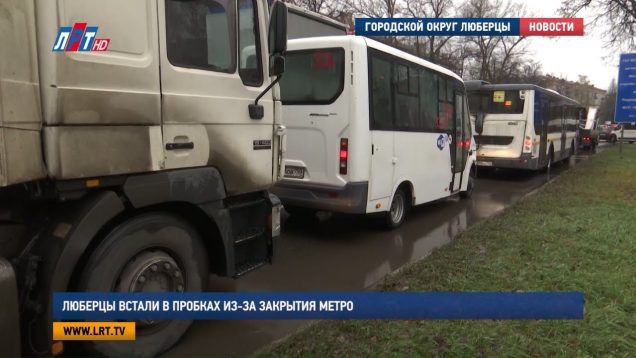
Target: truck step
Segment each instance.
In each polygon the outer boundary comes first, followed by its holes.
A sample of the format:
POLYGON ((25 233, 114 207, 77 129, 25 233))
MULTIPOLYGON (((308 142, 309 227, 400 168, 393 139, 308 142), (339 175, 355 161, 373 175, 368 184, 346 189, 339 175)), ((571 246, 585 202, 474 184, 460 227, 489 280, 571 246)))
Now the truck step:
POLYGON ((262 236, 265 232, 265 228, 263 227, 253 227, 240 233, 236 235, 235 241, 235 245, 243 244, 244 243, 260 238, 262 238, 262 236))
POLYGON ((252 271, 257 269, 262 266, 263 266, 268 262, 246 262, 242 264, 241 264, 236 267, 236 271, 235 276, 237 278, 242 276, 252 271))

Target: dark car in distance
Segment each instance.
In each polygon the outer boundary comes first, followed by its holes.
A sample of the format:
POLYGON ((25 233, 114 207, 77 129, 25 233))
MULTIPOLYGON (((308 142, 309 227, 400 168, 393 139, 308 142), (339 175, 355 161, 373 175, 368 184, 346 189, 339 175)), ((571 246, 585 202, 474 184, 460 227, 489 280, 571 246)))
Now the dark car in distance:
POLYGON ((597 130, 589 129, 579 129, 579 135, 578 139, 579 147, 584 150, 594 150, 598 144, 599 138, 599 133, 597 130))

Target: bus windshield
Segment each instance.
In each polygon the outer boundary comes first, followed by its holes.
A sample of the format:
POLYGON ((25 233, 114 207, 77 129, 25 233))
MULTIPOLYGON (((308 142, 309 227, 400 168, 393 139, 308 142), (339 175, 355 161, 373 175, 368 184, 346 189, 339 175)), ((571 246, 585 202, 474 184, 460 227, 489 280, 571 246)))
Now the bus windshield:
POLYGON ((286 66, 285 73, 280 80, 281 98, 283 105, 298 104, 328 104, 334 102, 343 90, 344 82, 344 50, 340 48, 333 48, 329 49, 317 49, 286 52, 286 66))
POLYGON ((519 114, 523 112, 524 100, 520 98, 520 94, 518 90, 494 90, 492 91, 469 92, 469 104, 471 113, 507 114, 519 114))

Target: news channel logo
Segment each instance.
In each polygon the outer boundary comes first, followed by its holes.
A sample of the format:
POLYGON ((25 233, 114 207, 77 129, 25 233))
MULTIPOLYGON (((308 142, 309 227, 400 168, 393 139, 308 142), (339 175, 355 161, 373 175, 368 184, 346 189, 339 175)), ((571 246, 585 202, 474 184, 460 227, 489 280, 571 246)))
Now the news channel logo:
POLYGON ((97 38, 98 26, 88 26, 88 24, 84 22, 76 22, 72 27, 68 26, 64 26, 60 27, 53 46, 52 51, 57 52, 100 52, 107 51, 110 43, 110 38, 97 38))

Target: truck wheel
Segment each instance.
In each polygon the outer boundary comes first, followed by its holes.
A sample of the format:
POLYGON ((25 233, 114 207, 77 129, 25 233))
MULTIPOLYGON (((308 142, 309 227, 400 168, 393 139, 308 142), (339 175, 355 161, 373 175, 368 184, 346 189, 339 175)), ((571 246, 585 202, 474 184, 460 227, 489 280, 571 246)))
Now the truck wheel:
POLYGON ((466 191, 461 191, 459 194, 461 199, 466 199, 471 197, 474 189, 475 181, 475 167, 472 167, 469 174, 468 180, 467 187, 466 191))
POLYGON ((406 197, 403 190, 398 188, 394 196, 389 210, 385 214, 385 227, 390 230, 399 227, 403 222, 406 216, 408 208, 406 197))
MULTIPOLYGON (((196 230, 181 219, 166 213, 148 213, 131 218, 112 229, 90 255, 82 271, 78 288, 82 291, 115 292, 200 292, 205 289, 208 278, 208 266, 206 250, 196 230)), ((136 341, 98 341, 86 342, 84 346, 89 352, 107 356, 153 356, 163 352, 175 344, 187 330, 193 321, 173 320, 139 320, 137 324, 136 341)))

